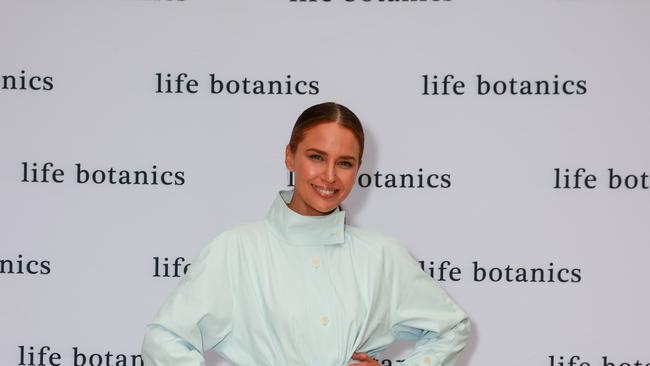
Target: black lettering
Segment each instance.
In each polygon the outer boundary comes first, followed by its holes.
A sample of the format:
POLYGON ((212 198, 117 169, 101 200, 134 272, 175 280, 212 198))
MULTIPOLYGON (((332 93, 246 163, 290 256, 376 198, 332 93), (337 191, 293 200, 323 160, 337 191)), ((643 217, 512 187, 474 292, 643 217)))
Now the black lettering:
POLYGON ((29 81, 29 85, 32 90, 41 90, 41 83, 40 85, 41 78, 38 76, 32 76, 29 81), (37 82, 37 84, 35 86, 34 83, 35 79, 37 82))
POLYGON ((410 188, 414 188, 413 181, 413 176, 410 174, 400 174, 400 179, 401 177, 400 184, 400 188, 410 188), (408 184, 406 184, 406 181, 408 177, 408 184))
POLYGON ((581 282, 581 270, 578 268, 576 268, 571 270, 572 277, 571 282, 581 282))
POLYGON ((235 80, 229 80, 226 85, 226 90, 231 94, 237 94, 240 88, 239 83, 235 80))
POLYGON ((53 89, 54 85, 53 84, 53 78, 49 76, 47 76, 43 78, 43 85, 44 83, 43 90, 44 90, 48 91, 53 89))
POLYGON ((175 173, 176 180, 175 185, 181 185, 185 184, 185 180, 184 173, 183 171, 179 171, 175 173))
POLYGON ((295 90, 297 94, 303 95, 307 94, 307 92, 302 90, 301 85, 307 85, 307 83, 308 82, 300 80, 302 81, 298 81, 295 85, 295 90))
POLYGON ((45 274, 46 275, 50 273, 51 271, 50 265, 50 261, 46 261, 41 261, 41 274, 45 274))
POLYGON ((31 266, 36 265, 40 267, 40 263, 38 261, 34 260, 31 260, 26 263, 26 269, 27 273, 32 274, 37 274, 41 271, 38 271, 31 268, 33 267, 31 266))
POLYGON ((16 81, 14 76, 12 75, 4 75, 2 76, 3 80, 3 84, 2 89, 10 89, 14 90, 16 89, 15 84, 16 81), (11 86, 7 86, 10 84, 11 84, 11 86), (8 82, 10 81, 11 83, 8 82))
POLYGON ((312 95, 319 94, 319 85, 318 81, 313 80, 315 81, 310 81, 309 86, 310 86, 310 90, 309 94, 312 95))
POLYGON ((372 182, 372 179, 370 175, 366 173, 361 173, 358 178, 358 185, 364 188, 368 187, 372 182), (365 184, 364 182, 365 179, 365 184))
POLYGON ((13 261, 4 259, 0 260, 0 273, 4 274, 7 273, 13 273, 13 261))
POLYGON ((451 185, 451 179, 450 174, 444 174, 441 176, 441 180, 443 184, 440 186, 443 188, 449 188, 451 185))
POLYGON ((291 75, 288 75, 286 76, 287 80, 285 81, 286 85, 287 95, 292 95, 292 84, 290 78, 291 80, 291 75))
POLYGON ((161 180, 162 184, 166 185, 170 185, 173 183, 170 181, 168 181, 166 177, 168 176, 172 176, 173 173, 169 171, 166 171, 162 173, 160 179, 161 177, 161 180))
POLYGON ((87 182, 90 178, 89 172, 86 170, 81 168, 81 164, 79 163, 75 163, 76 169, 76 177, 77 183, 81 183, 82 184, 87 182))
POLYGON ((282 85, 280 81, 274 80, 273 81, 269 81, 269 90, 268 94, 272 94, 273 95, 275 94, 282 95, 282 85))
POLYGON ((567 85, 572 85, 575 83, 571 80, 568 80, 563 83, 562 89, 564 93, 569 95, 574 94, 574 90, 573 88, 569 89, 567 89, 567 85))
POLYGON ((134 171, 135 179, 135 180, 134 184, 141 184, 146 185, 148 184, 147 173, 144 171, 134 171))
POLYGON ((438 181, 439 177, 437 174, 430 174, 427 178, 427 185, 432 188, 438 188, 439 186, 439 185, 431 183, 431 178, 433 178, 438 181))
POLYGON ((105 181, 106 177, 106 174, 101 170, 94 170, 92 174, 92 178, 93 182, 97 184, 101 184, 105 181))

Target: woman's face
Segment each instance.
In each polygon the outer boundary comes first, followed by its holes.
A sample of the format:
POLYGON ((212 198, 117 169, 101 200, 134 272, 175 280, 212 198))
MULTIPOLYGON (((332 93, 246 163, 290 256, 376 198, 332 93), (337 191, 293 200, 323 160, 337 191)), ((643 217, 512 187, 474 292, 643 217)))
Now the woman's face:
POLYGON ((304 138, 298 145, 296 150, 293 154, 288 144, 286 148, 285 163, 288 169, 294 171, 294 193, 288 206, 297 213, 311 216, 327 214, 336 208, 349 194, 354 184, 359 166, 360 147, 352 131, 334 122, 326 122, 317 125, 306 131, 304 138))

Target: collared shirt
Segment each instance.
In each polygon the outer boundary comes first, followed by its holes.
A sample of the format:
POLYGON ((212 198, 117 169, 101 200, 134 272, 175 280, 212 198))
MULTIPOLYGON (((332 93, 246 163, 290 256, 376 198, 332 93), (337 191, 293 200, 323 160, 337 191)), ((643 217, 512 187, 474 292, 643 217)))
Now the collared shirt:
POLYGON ((144 365, 196 366, 205 364, 203 353, 213 349, 236 366, 347 366, 353 352, 366 352, 375 357, 398 338, 416 339, 416 346, 404 362, 404 366, 451 366, 464 346, 469 332, 469 321, 466 315, 420 267, 403 246, 382 234, 345 225, 345 211, 337 209, 325 216, 302 216, 288 207, 293 191, 280 191, 265 220, 236 227, 221 234, 201 252, 152 322, 147 326, 143 346, 144 365))

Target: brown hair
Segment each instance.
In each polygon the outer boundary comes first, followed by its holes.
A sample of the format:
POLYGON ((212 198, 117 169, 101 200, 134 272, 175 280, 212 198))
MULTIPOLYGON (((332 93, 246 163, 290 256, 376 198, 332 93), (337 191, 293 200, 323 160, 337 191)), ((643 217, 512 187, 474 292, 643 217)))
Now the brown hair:
POLYGON ((295 153, 297 149, 298 144, 303 140, 306 133, 309 129, 321 123, 330 122, 335 122, 348 129, 353 133, 360 147, 359 160, 360 165, 364 148, 364 132, 360 121, 356 115, 349 109, 343 105, 332 102, 326 102, 320 104, 314 105, 303 111, 294 125, 289 143, 291 152, 295 153))

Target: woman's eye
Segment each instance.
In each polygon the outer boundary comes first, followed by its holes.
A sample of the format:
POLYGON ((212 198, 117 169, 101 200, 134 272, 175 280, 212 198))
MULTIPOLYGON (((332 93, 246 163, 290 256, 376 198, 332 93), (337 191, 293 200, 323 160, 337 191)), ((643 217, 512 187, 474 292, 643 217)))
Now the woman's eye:
POLYGON ((353 164, 347 161, 343 161, 339 163, 340 165, 344 167, 349 168, 353 166, 353 164))
POLYGON ((311 155, 308 157, 313 160, 317 160, 319 161, 323 159, 322 156, 315 154, 311 155))

